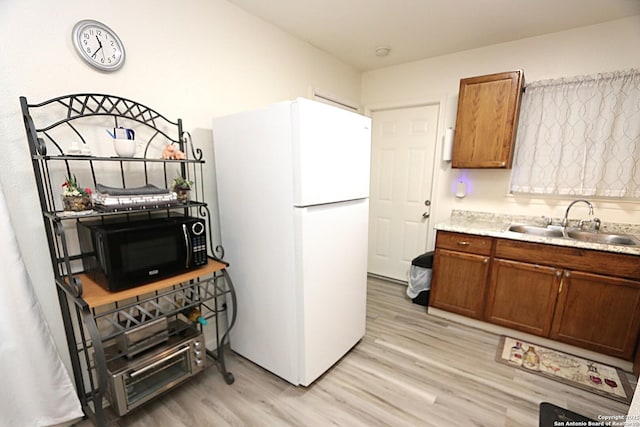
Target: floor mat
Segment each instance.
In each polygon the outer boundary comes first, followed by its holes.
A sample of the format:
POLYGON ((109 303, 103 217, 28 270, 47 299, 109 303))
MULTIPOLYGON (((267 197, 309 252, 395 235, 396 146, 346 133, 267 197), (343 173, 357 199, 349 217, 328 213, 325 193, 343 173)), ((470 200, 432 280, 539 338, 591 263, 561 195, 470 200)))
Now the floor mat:
POLYGON ((510 337, 502 336, 497 350, 496 361, 579 388, 594 393, 629 404, 633 395, 633 391, 625 375, 620 369, 562 352, 510 337))

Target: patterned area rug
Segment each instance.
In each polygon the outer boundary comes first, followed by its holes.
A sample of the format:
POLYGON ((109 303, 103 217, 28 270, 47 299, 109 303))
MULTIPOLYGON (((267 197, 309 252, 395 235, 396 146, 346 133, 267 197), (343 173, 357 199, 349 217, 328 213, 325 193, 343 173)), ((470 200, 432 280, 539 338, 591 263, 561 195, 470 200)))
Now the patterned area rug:
POLYGON ((502 336, 499 343, 496 357, 496 361, 536 374, 594 393, 629 404, 633 395, 633 390, 623 372, 617 368, 537 345, 537 344, 502 336))

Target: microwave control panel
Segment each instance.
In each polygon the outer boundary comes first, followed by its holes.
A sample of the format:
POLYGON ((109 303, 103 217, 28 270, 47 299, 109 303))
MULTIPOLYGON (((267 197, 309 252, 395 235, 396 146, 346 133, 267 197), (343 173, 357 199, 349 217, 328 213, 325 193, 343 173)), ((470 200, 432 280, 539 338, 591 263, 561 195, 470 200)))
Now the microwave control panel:
POLYGON ((207 264, 207 250, 206 237, 204 223, 199 221, 195 221, 191 226, 191 235, 192 253, 194 266, 199 266, 207 264))

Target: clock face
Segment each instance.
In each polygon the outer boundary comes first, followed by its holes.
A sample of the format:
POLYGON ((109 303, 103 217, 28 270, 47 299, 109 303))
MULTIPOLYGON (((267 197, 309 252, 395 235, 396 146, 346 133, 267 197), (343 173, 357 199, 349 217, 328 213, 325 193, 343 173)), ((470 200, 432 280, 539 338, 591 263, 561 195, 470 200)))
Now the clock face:
POLYGON ((76 49, 83 60, 92 66, 103 71, 114 71, 120 68, 124 64, 125 56, 124 46, 116 33, 107 26, 97 21, 89 20, 82 20, 75 25, 73 31, 73 41, 76 49))

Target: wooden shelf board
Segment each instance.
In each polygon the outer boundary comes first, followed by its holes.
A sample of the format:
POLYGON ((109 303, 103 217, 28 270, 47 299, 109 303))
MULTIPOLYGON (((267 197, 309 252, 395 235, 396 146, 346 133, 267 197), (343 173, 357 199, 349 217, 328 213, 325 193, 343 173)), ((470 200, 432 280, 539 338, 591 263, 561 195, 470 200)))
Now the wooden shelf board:
POLYGON ((224 263, 209 259, 206 265, 182 274, 176 275, 147 284, 132 288, 116 292, 110 292, 99 285, 90 277, 86 273, 81 273, 76 276, 82 281, 83 293, 81 297, 87 304, 91 308, 93 308, 149 293, 157 291, 210 274, 223 270, 227 267, 224 263))

